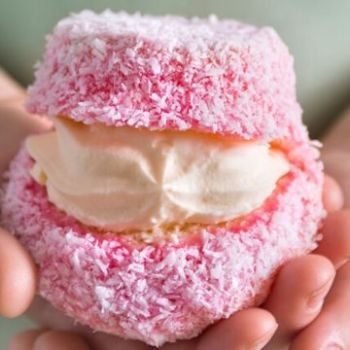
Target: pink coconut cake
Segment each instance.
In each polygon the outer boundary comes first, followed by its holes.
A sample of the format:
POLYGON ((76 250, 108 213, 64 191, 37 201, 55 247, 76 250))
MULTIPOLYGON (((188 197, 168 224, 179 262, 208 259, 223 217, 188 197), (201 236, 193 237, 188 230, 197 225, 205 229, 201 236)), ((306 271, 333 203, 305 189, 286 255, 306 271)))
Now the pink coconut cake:
POLYGON ((125 126, 155 130, 191 131, 237 137, 269 144, 282 151, 291 166, 289 172, 279 180, 274 191, 259 208, 246 215, 218 224, 179 224, 166 232, 138 231, 117 233, 85 225, 58 208, 48 200, 46 188, 35 181, 29 172, 34 162, 24 147, 10 165, 2 206, 2 222, 29 250, 39 267, 39 294, 70 317, 94 329, 126 338, 138 339, 155 346, 197 336, 209 325, 241 309, 260 304, 266 296, 278 268, 289 259, 309 252, 316 247, 317 233, 324 213, 321 197, 323 178, 318 149, 310 141, 301 119, 301 110, 296 99, 293 60, 284 44, 272 28, 257 28, 230 20, 204 19, 186 19, 178 17, 151 17, 106 11, 101 14, 84 11, 59 22, 48 41, 45 56, 37 71, 35 84, 29 89, 28 111, 49 116, 66 116, 79 123, 92 124, 99 123, 114 128, 125 126))

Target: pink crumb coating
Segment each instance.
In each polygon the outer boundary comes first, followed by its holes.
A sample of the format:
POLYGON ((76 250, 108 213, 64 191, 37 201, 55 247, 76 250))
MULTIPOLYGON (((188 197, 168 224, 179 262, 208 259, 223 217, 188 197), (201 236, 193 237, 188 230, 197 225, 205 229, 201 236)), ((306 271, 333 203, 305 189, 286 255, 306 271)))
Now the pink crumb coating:
POLYGON ((160 346, 165 343, 196 336, 210 324, 240 309, 260 303, 266 295, 274 275, 279 266, 292 257, 311 251, 316 245, 318 228, 323 214, 321 191, 323 179, 321 165, 315 159, 319 151, 309 146, 302 146, 287 154, 292 164, 290 173, 280 180, 277 188, 259 209, 240 220, 223 225, 194 227, 178 236, 177 240, 165 239, 151 243, 137 242, 132 235, 101 234, 92 228, 84 227, 73 218, 57 210, 47 199, 45 188, 33 181, 28 172, 33 163, 24 149, 11 164, 2 204, 2 220, 5 227, 14 232, 29 250, 40 268, 39 293, 56 307, 75 319, 95 329, 123 337, 141 340, 151 345, 160 346))
POLYGON ((185 130, 189 129, 224 134, 236 134, 247 139, 306 141, 307 133, 301 122, 301 110, 295 98, 295 77, 293 69, 293 60, 286 47, 272 28, 257 28, 231 20, 218 20, 213 15, 206 20, 197 18, 189 19, 171 16, 161 17, 142 16, 138 14, 114 13, 108 10, 99 15, 87 10, 60 21, 48 39, 45 56, 36 73, 36 81, 29 90, 28 111, 52 116, 63 115, 88 124, 97 122, 117 126, 143 127, 155 130, 166 129, 185 130))

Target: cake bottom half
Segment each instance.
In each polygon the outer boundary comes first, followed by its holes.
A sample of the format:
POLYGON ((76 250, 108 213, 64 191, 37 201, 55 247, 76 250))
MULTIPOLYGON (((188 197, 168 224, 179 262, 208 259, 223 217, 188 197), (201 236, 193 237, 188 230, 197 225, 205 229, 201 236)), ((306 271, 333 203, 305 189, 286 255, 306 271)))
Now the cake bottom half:
POLYGON ((140 233, 121 234, 105 232, 81 224, 56 208, 48 201, 45 188, 35 182, 28 172, 33 163, 24 148, 11 164, 2 200, 2 224, 17 236, 28 249, 39 267, 39 278, 38 293, 65 314, 94 329, 127 338, 138 339, 157 347, 167 342, 194 337, 215 321, 228 317, 237 310, 262 303, 266 296, 274 276, 280 266, 293 257, 309 252, 315 248, 321 220, 324 214, 321 197, 323 176, 319 163, 313 160, 304 162, 303 166, 292 166, 290 172, 280 180, 276 189, 260 208, 240 219, 217 225, 189 225, 175 229, 149 241, 142 240, 140 233))

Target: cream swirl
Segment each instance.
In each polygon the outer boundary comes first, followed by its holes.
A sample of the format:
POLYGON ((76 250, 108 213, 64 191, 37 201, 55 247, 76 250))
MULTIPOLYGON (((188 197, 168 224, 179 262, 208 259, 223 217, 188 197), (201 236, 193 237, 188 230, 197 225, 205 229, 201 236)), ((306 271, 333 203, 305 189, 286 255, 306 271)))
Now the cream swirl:
POLYGON ((86 125, 60 117, 55 119, 55 131, 29 137, 26 143, 27 150, 36 163, 32 170, 32 175, 37 181, 46 186, 49 200, 59 208, 85 224, 115 231, 134 229, 148 229, 166 223, 188 223, 211 224, 233 219, 259 207, 273 191, 278 180, 289 171, 289 163, 279 151, 271 149, 269 145, 239 140, 228 136, 176 131, 153 131, 128 127, 109 127, 101 125, 86 125))

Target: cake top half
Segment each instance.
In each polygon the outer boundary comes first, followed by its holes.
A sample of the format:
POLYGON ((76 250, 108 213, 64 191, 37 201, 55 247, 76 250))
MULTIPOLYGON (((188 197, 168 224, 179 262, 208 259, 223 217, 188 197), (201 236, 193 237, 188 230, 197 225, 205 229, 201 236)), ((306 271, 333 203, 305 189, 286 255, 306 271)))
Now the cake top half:
POLYGON ((153 130, 188 130, 238 136, 243 138, 266 141, 282 140, 301 142, 307 140, 307 134, 301 120, 301 109, 296 99, 293 60, 286 47, 274 30, 268 27, 258 28, 231 20, 219 20, 214 16, 204 19, 169 16, 160 17, 144 16, 139 14, 115 13, 108 10, 100 14, 84 11, 61 20, 48 38, 43 60, 37 67, 35 83, 29 88, 27 108, 30 112, 52 116, 63 115, 85 124, 100 123, 113 127, 128 126, 153 130))

